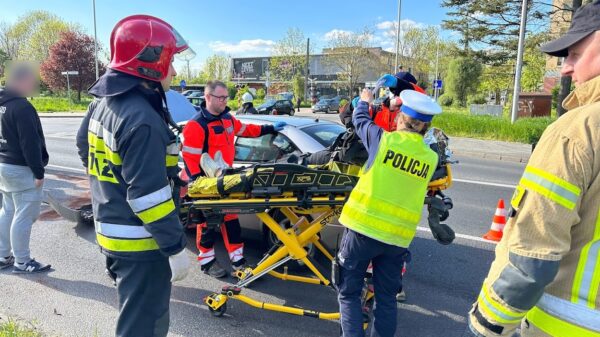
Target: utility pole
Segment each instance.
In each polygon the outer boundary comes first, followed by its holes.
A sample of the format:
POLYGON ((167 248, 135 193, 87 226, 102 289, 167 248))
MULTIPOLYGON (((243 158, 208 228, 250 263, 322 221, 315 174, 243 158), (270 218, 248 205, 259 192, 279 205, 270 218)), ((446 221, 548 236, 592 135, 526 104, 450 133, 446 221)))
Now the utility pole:
POLYGON ((95 0, 93 0, 93 12, 94 32, 94 43, 95 63, 95 71, 96 81, 99 77, 99 67, 98 54, 97 39, 96 18, 96 9, 95 0))
POLYGON ((439 80, 438 70, 439 62, 439 47, 440 43, 439 39, 437 40, 436 53, 435 73, 434 80, 434 98, 436 102, 438 97, 439 89, 437 86, 437 80, 439 80))
POLYGON ((511 123, 514 124, 517 118, 519 97, 521 86, 520 84, 521 80, 523 58, 523 54, 525 35, 526 28, 527 10, 527 0, 523 0, 522 5, 520 28, 517 56, 517 60, 515 72, 515 79, 513 97, 512 107, 511 114, 511 123))
MULTIPOLYGON (((572 80, 570 76, 561 76, 560 85, 560 89, 557 98, 557 113, 558 117, 562 116, 567 111, 562 107, 562 103, 567 96, 570 92, 571 84, 572 80)), ((571 19, 575 12, 582 4, 582 0, 573 0, 571 19)))
POLYGON ((401 28, 400 24, 401 14, 401 0, 398 0, 398 12, 397 23, 398 21, 397 28, 396 50, 395 67, 394 72, 392 73, 397 73, 399 68, 399 64, 400 36, 401 28))
POLYGON ((308 95, 307 91, 308 81, 310 70, 309 58, 310 48, 310 38, 307 38, 306 58, 305 80, 304 87, 304 99, 306 99, 308 98, 307 94, 308 95))

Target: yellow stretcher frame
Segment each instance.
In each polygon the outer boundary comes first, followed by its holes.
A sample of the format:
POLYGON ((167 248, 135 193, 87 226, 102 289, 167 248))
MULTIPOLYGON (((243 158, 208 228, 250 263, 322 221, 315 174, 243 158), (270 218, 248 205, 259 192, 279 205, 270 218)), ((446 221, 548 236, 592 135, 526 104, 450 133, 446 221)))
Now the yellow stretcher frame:
MULTIPOLYGON (((346 200, 346 196, 326 197, 313 197, 308 202, 289 195, 278 198, 256 198, 244 199, 198 200, 194 201, 191 207, 202 210, 222 209, 233 213, 238 212, 242 209, 256 209, 267 204, 267 209, 278 209, 294 225, 287 229, 282 228, 276 220, 266 211, 256 213, 257 217, 273 232, 280 241, 281 245, 273 247, 254 268, 248 268, 235 273, 240 282, 233 286, 224 286, 220 292, 211 294, 204 298, 204 302, 208 307, 213 316, 220 317, 226 312, 226 304, 228 300, 234 299, 256 308, 300 316, 305 316, 325 320, 339 320, 340 312, 324 312, 263 302, 241 294, 243 288, 267 274, 284 281, 298 282, 316 285, 331 286, 331 281, 319 271, 309 257, 305 247, 311 244, 323 254, 328 260, 333 261, 334 257, 323 245, 318 235, 326 226, 339 216, 346 200), (311 277, 288 274, 285 267, 283 273, 274 270, 291 260, 301 260, 314 276, 311 277), (317 215, 310 223, 305 215, 317 215)), ((367 290, 363 296, 363 304, 373 298, 373 291, 367 290)), ((365 318, 365 329, 369 320, 365 318)))

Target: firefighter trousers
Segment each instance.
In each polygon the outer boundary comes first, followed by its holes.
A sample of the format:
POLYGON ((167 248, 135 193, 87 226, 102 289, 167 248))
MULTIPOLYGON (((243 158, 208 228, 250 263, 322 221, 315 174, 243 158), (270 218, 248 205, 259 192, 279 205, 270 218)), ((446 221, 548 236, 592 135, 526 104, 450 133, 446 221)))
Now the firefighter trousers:
POLYGON ((117 322, 116 337, 166 337, 169 329, 169 304, 171 292, 171 271, 167 257, 149 261, 138 261, 111 257, 107 257, 106 265, 109 272, 115 278, 117 289, 119 308, 119 316, 117 322))

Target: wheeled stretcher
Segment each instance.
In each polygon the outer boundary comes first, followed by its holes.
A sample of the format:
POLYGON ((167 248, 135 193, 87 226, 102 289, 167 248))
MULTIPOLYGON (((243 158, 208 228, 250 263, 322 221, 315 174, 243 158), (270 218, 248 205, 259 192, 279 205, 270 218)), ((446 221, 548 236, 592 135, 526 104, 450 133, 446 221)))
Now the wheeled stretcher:
MULTIPOLYGON (((339 162, 330 162, 325 165, 309 167, 292 164, 257 165, 250 169, 232 172, 217 178, 200 178, 189 186, 188 196, 193 200, 188 203, 190 222, 206 221, 209 226, 220 224, 225 214, 243 214, 254 213, 275 235, 280 241, 268 251, 255 267, 249 267, 236 273, 239 282, 233 286, 224 286, 220 291, 203 298, 213 316, 221 316, 227 311, 227 300, 235 299, 257 308, 267 310, 327 320, 337 320, 340 316, 339 312, 320 312, 302 308, 286 306, 258 301, 243 294, 243 288, 267 274, 282 280, 329 286, 333 285, 327 272, 318 269, 316 262, 307 254, 307 246, 312 245, 332 262, 335 258, 325 247, 321 241, 319 234, 325 227, 339 217, 343 206, 358 180, 359 167, 339 162), (291 260, 301 260, 313 276, 290 275, 285 267, 283 272, 277 270, 291 260), (269 211, 277 208, 293 225, 287 229, 282 228, 269 211)), ((439 221, 440 216, 447 208, 436 195, 451 185, 450 165, 445 165, 439 179, 432 181, 426 203, 439 209, 430 220, 439 221)), ((363 295, 363 304, 368 304, 374 295, 365 284, 363 295)), ((365 314, 365 329, 368 322, 368 315, 365 314)))

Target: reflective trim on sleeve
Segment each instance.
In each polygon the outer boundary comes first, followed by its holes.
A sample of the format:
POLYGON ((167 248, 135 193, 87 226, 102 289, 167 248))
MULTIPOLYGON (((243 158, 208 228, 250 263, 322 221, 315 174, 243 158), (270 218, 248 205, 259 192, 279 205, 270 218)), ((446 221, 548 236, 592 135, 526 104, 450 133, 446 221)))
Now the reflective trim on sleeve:
POLYGON ((162 188, 156 191, 151 193, 134 199, 128 200, 128 202, 131 208, 135 213, 139 213, 146 210, 150 209, 172 198, 172 191, 170 185, 167 185, 162 188))
POLYGON ((555 337, 600 337, 600 312, 586 308, 585 306, 573 303, 546 293, 542 297, 536 306, 528 312, 527 317, 528 321, 543 331, 555 337))
POLYGON ((246 124, 242 124, 242 126, 238 132, 237 131, 236 136, 240 136, 243 135, 243 134, 245 131, 247 127, 246 124))
POLYGON ((191 154, 201 155, 203 152, 203 148, 198 148, 184 145, 182 148, 182 152, 185 152, 191 154))
POLYGON ((528 165, 521 179, 519 184, 530 189, 570 210, 574 209, 581 191, 578 187, 562 179, 544 171, 528 165))
POLYGON ((177 143, 173 143, 167 146, 167 154, 170 155, 178 156, 179 152, 179 146, 177 143))
POLYGON ((505 307, 500 303, 496 301, 489 295, 489 291, 484 283, 478 299, 479 306, 485 314, 496 322, 500 323, 509 324, 518 324, 522 319, 525 316, 526 312, 517 312, 505 307))
POLYGON ((179 156, 168 155, 166 156, 166 160, 165 162, 167 167, 170 167, 177 166, 179 162, 179 156))
POLYGON ((148 224, 159 220, 165 217, 175 210, 175 205, 172 199, 170 199, 161 204, 141 212, 135 214, 146 224, 148 224))
POLYGON ((598 296, 598 289, 600 286, 600 209, 597 216, 595 231, 593 239, 582 248, 574 279, 571 297, 572 302, 587 306, 592 309, 596 309, 596 304, 598 296))
POLYGON ((96 238, 99 245, 105 249, 110 251, 119 252, 138 252, 156 250, 160 249, 157 243, 153 238, 139 239, 118 239, 106 237, 101 234, 97 233, 96 238))
POLYGON ((127 225, 115 224, 100 222, 95 222, 96 232, 105 236, 115 238, 140 239, 146 238, 150 238, 153 236, 142 226, 135 226, 127 225))

